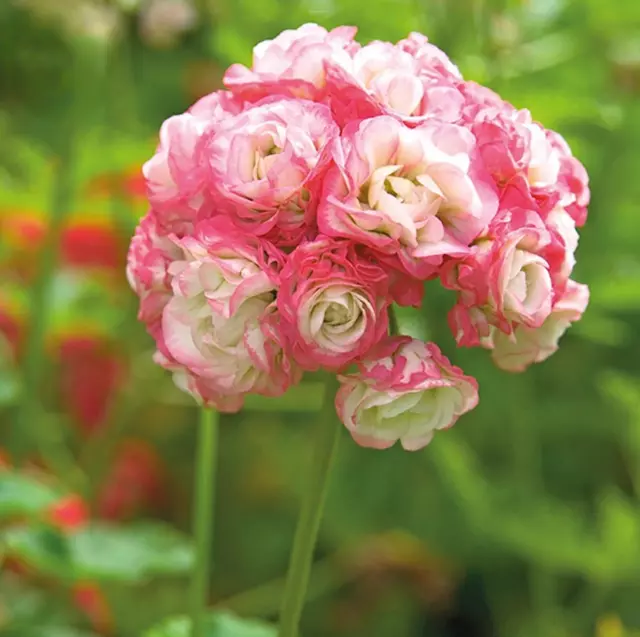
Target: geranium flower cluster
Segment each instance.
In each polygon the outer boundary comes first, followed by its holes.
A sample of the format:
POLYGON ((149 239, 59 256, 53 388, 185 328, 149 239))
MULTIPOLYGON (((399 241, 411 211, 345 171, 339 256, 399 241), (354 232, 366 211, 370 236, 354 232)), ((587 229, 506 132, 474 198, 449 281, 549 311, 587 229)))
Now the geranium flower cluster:
POLYGON ((231 65, 224 78, 227 91, 216 92, 163 124, 157 153, 143 168, 151 207, 131 244, 127 276, 140 298, 140 316, 157 343, 157 361, 175 374, 176 383, 201 401, 224 411, 239 410, 247 393, 279 396, 300 380, 304 371, 326 370, 339 374, 341 386, 336 398, 337 412, 358 443, 384 449, 399 440, 405 449, 418 449, 478 403, 477 382, 447 360, 436 345, 389 333, 391 305, 420 306, 426 281, 438 279, 458 296, 448 320, 458 345, 486 347, 499 367, 516 372, 551 355, 569 324, 581 317, 588 300, 588 288, 570 279, 578 240, 576 228, 585 222, 589 194, 587 174, 561 137, 482 86, 464 80, 454 64, 422 35, 414 33, 396 44, 375 41, 363 47, 354 40, 356 28, 342 27, 330 31, 309 23, 255 47, 252 68, 231 65))

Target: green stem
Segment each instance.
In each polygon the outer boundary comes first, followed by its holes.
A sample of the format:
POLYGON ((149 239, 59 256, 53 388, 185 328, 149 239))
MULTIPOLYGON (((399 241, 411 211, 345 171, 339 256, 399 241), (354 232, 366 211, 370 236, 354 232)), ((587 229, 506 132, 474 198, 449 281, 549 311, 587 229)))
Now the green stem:
POLYGON ((204 637, 204 623, 209 591, 214 500, 214 488, 217 451, 218 414, 211 409, 203 407, 200 412, 197 458, 194 511, 194 523, 196 547, 196 559, 192 583, 192 637, 204 637))
POLYGON ((314 449, 308 482, 301 506, 291 554, 281 609, 279 637, 297 637, 299 624, 309 582, 314 550, 322 516, 329 480, 330 473, 335 455, 341 429, 336 417, 333 404, 335 392, 338 385, 337 378, 331 374, 328 378, 325 390, 324 405, 321 412, 313 445, 314 449))
MULTIPOLYGON (((239 593, 216 603, 214 608, 225 609, 240 615, 251 617, 266 617, 275 613, 280 606, 286 583, 286 577, 281 577, 256 587, 239 593)), ((356 569, 344 569, 341 563, 342 553, 337 553, 314 564, 306 597, 307 602, 318 598, 340 587, 356 578, 358 574, 356 569)))

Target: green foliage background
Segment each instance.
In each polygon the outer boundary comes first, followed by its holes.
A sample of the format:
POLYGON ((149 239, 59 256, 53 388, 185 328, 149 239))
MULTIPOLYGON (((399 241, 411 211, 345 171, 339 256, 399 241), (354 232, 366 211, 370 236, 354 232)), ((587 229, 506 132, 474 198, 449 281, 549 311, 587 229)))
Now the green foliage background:
MULTIPOLYGON (((480 380, 481 405, 421 453, 364 451, 344 435, 322 529, 312 593, 303 624, 304 637, 493 637, 620 637, 640 629, 640 86, 640 4, 631 0, 218 0, 212 1, 207 21, 166 49, 154 48, 140 38, 135 12, 123 13, 121 30, 112 45, 70 34, 7 0, 0 5, 0 209, 48 211, 56 178, 50 167, 74 129, 82 127, 70 183, 75 195, 71 213, 115 218, 125 245, 137 219, 125 201, 88 201, 83 186, 94 177, 142 163, 153 151, 157 129, 164 118, 185 109, 198 94, 218 87, 224 67, 235 61, 249 63, 253 44, 307 21, 358 25, 360 40, 401 38, 416 29, 449 53, 466 77, 486 84, 551 128, 561 131, 589 171, 593 195, 589 220, 582 232, 575 278, 590 285, 593 299, 584 320, 572 328, 554 357, 523 375, 507 375, 493 368, 485 351, 457 351, 444 319, 452 297, 430 284, 423 310, 427 332, 453 361, 480 380), (605 615, 619 616, 628 633, 600 622, 605 615)), ((321 387, 310 384, 280 401, 254 400, 243 414, 223 418, 214 554, 213 601, 243 614, 274 619, 307 461, 310 419, 321 401, 321 387)), ((21 377, 7 360, 0 371, 0 439, 5 446, 34 451, 38 431, 59 429, 91 482, 123 436, 145 437, 161 452, 172 478, 162 518, 179 529, 188 530, 195 409, 151 363, 151 342, 135 319, 135 300, 124 284, 114 295, 89 276, 79 281, 62 273, 55 278, 52 326, 74 330, 94 325, 116 342, 131 371, 107 429, 88 454, 74 436, 59 398, 44 390, 43 424, 26 430, 15 427, 21 377)), ((116 616, 116 635, 136 635, 167 614, 186 610, 185 584, 178 577, 145 582, 104 584, 116 616)), ((11 613, 27 595, 7 574, 0 576, 0 634, 22 636, 54 619, 34 602, 20 624, 11 613)), ((12 270, 2 271, 3 296, 16 299, 28 293, 12 270)), ((46 375, 55 375, 55 362, 47 362, 46 375)))

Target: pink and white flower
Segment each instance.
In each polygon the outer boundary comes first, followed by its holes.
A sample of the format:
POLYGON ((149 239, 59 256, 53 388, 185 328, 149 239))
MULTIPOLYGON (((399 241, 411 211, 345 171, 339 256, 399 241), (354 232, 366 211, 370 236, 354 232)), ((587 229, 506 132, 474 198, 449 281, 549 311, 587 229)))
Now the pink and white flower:
POLYGON ((252 236, 243 234, 224 218, 215 218, 197 224, 193 235, 175 241, 182 251, 182 259, 172 263, 170 267, 173 296, 164 309, 162 319, 162 351, 168 352, 168 358, 202 381, 211 391, 224 395, 242 394, 250 391, 270 395, 281 395, 300 376, 283 353, 277 329, 274 303, 282 257, 268 244, 252 236))
POLYGON ((425 37, 414 33, 396 45, 386 42, 374 41, 354 52, 350 64, 338 63, 331 58, 327 61, 328 95, 335 117, 341 126, 352 120, 387 114, 400 119, 407 124, 417 125, 431 118, 453 123, 459 120, 464 102, 464 97, 458 88, 461 76, 457 68, 440 49, 429 43, 425 37))
POLYGON ((556 301, 550 314, 540 327, 533 328, 522 325, 517 326, 512 335, 507 335, 497 330, 493 330, 486 346, 492 349, 492 358, 497 366, 507 371, 516 372, 524 371, 530 364, 544 361, 557 351, 560 339, 572 323, 579 320, 586 309, 589 299, 589 291, 587 286, 570 280, 565 289, 563 296, 556 301))
POLYGON ((445 255, 460 256, 467 254, 471 243, 495 216, 497 201, 492 186, 487 183, 473 159, 474 137, 465 129, 455 125, 430 123, 411 129, 391 117, 382 116, 363 121, 345 130, 339 144, 334 147, 334 166, 327 175, 318 215, 319 228, 325 234, 337 237, 346 237, 387 254, 397 254, 407 272, 425 279, 435 272, 445 255))
POLYGON ((140 316, 156 343, 155 361, 173 373, 176 384, 199 402, 230 412, 239 410, 247 393, 278 396, 300 380, 303 370, 343 373, 335 407, 357 443, 385 449, 399 440, 405 449, 419 449, 478 403, 477 382, 452 365, 434 344, 388 334, 390 305, 420 306, 426 280, 437 278, 458 297, 448 319, 458 345, 489 348, 498 367, 517 372, 552 355, 568 325, 580 318, 588 303, 588 288, 571 280, 580 226, 585 222, 590 195, 587 173, 563 139, 489 89, 465 80, 447 55, 417 32, 394 44, 375 40, 363 47, 353 40, 357 29, 343 26, 330 31, 311 23, 256 45, 251 68, 233 64, 223 78, 230 91, 217 91, 163 124, 157 152, 143 167, 151 208, 131 242, 126 275, 140 299, 140 316), (345 374, 351 364, 359 371, 345 374))
POLYGON ((322 367, 332 370, 340 369, 354 360, 364 355, 387 333, 388 281, 385 271, 376 263, 359 254, 354 243, 343 240, 335 240, 321 236, 314 241, 302 245, 294 250, 281 274, 281 282, 277 302, 281 320, 281 326, 288 348, 296 362, 306 370, 314 370, 322 367))
POLYGON ((208 177, 207 166, 201 156, 206 133, 211 131, 223 119, 239 112, 242 108, 242 103, 224 91, 220 91, 198 101, 189 112, 171 117, 164 122, 160 131, 160 143, 154 156, 144 164, 143 169, 149 201, 156 211, 159 222, 165 232, 183 232, 189 230, 198 212, 205 203, 205 194, 208 177))
POLYGON ((517 208, 512 210, 501 212, 500 221, 494 224, 489 235, 477 242, 471 255, 459 261, 452 260, 442 271, 442 281, 446 287, 458 290, 459 298, 448 319, 459 346, 477 346, 489 333, 491 325, 510 335, 515 326, 520 324, 530 327, 540 327, 550 314, 557 292, 566 251, 558 236, 550 232, 536 211, 517 208))
POLYGON ((329 31, 315 24, 305 24, 295 30, 285 30, 272 40, 267 40, 260 43, 253 49, 253 63, 251 69, 239 64, 232 65, 224 75, 224 84, 237 95, 249 101, 257 101, 265 97, 275 95, 287 95, 299 98, 316 99, 322 96, 326 82, 325 65, 329 60, 338 65, 350 65, 350 52, 360 47, 353 39, 357 31, 356 27, 340 27, 329 31))
POLYGON ((307 234, 315 229, 315 212, 318 202, 320 185, 330 159, 328 147, 339 134, 328 107, 303 100, 280 99, 265 101, 245 111, 236 118, 228 121, 223 130, 214 134, 207 148, 211 184, 213 185, 217 211, 230 216, 241 226, 260 236, 266 236, 282 247, 293 247, 307 234))
POLYGON ((475 379, 464 375, 461 369, 452 365, 435 344, 427 343, 407 337, 392 337, 383 342, 358 365, 358 372, 339 377, 341 385, 335 401, 338 414, 356 442, 362 446, 383 449, 390 448, 398 439, 405 450, 411 451, 423 448, 431 441, 436 431, 451 427, 461 415, 473 409, 478 404, 478 387, 475 379))
POLYGON ((158 222, 155 212, 151 209, 140 223, 130 245, 127 261, 126 275, 130 285, 140 299, 140 305, 138 318, 145 323, 152 334, 157 332, 163 309, 171 298, 171 277, 169 270, 171 263, 181 257, 181 250, 170 238, 159 233, 158 222))
POLYGON ((174 384, 182 391, 192 396, 199 405, 212 407, 223 413, 236 413, 241 410, 244 404, 245 394, 229 394, 221 393, 215 384, 202 377, 196 376, 183 366, 168 358, 158 349, 153 358, 155 363, 172 373, 174 384))

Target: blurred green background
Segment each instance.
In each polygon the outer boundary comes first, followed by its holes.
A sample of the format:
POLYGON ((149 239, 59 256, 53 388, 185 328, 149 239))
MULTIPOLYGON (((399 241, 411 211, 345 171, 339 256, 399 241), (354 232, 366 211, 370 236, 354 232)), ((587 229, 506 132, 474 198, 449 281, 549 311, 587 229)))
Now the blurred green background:
MULTIPOLYGON (((640 3, 629 0, 204 0, 0 0, 0 333, 0 461, 59 493, 79 493, 92 519, 127 525, 151 518, 188 533, 197 410, 151 362, 152 342, 136 320, 137 303, 123 276, 127 244, 145 205, 139 166, 154 152, 160 122, 221 85, 222 72, 232 62, 250 63, 253 44, 311 20, 328 27, 357 24, 360 41, 400 39, 415 29, 449 53, 466 77, 484 83, 547 126, 562 133, 590 173, 592 193, 589 221, 582 232, 575 278, 590 285, 593 300, 583 320, 569 331, 555 357, 519 376, 495 370, 485 351, 457 351, 444 319, 453 299, 435 283, 428 287, 423 326, 454 363, 480 380, 481 405, 420 453, 363 450, 344 435, 329 497, 303 627, 304 637, 628 637, 640 634, 640 3)), ((212 604, 250 616, 275 618, 308 457, 309 421, 322 402, 321 389, 310 382, 281 400, 254 399, 240 415, 222 418, 212 604)), ((77 635, 74 629, 131 637, 187 605, 185 578, 177 563, 126 578, 117 569, 134 558, 107 542, 93 545, 103 564, 72 573, 56 552, 60 538, 44 525, 39 537, 16 540, 2 510, 29 514, 34 491, 9 491, 9 468, 0 473, 0 561, 0 635, 77 635)), ((57 527, 73 527, 73 500, 57 527)))

